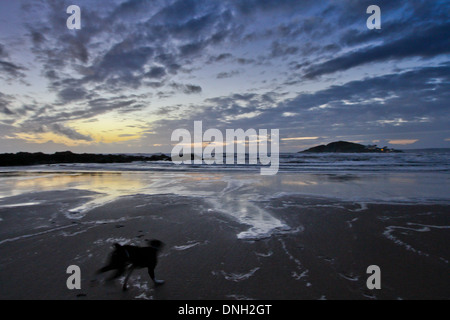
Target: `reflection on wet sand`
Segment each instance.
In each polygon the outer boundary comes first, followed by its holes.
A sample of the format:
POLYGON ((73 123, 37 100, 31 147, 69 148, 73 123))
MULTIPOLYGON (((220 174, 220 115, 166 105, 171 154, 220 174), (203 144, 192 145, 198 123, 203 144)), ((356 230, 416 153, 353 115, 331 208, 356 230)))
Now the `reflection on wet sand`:
POLYGON ((240 190, 232 195, 238 198, 250 198, 267 199, 283 193, 311 195, 327 197, 365 201, 385 202, 394 201, 426 201, 427 199, 448 201, 445 188, 438 187, 446 183, 438 176, 433 176, 428 173, 424 174, 417 173, 361 174, 333 174, 281 173, 275 176, 262 176, 252 173, 244 173, 234 172, 226 173, 146 172, 129 172, 125 171, 103 172, 53 172, 13 172, 0 174, 0 199, 23 194, 36 192, 74 189, 88 191, 106 196, 111 199, 122 196, 137 194, 173 194, 215 198, 232 189, 240 190))

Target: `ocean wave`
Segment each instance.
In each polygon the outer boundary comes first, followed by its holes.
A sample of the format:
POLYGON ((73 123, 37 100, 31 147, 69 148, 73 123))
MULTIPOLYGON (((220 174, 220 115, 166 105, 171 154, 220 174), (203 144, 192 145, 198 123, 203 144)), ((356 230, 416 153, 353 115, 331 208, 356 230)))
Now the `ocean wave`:
MULTIPOLYGON (((394 172, 399 171, 450 172, 450 149, 442 150, 425 150, 409 151, 401 153, 381 154, 333 153, 315 154, 293 153, 279 153, 279 172, 327 172, 331 171, 350 172, 394 172)), ((163 171, 189 172, 210 171, 216 172, 239 171, 259 171, 262 166, 258 165, 242 164, 237 164, 236 156, 233 164, 214 164, 210 165, 204 164, 188 164, 176 165, 169 161, 141 161, 129 163, 95 164, 58 164, 23 167, 4 167, 1 174, 6 175, 23 170, 32 170, 37 172, 66 171, 163 171)), ((250 158, 247 153, 246 159, 250 158)), ((25 177, 17 177, 22 179, 25 177)))

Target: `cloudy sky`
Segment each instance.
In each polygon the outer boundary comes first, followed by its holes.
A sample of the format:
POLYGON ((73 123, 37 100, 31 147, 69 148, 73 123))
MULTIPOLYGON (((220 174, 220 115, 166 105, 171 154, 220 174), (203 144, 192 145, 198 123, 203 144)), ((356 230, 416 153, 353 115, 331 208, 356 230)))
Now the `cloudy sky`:
POLYGON ((195 120, 203 120, 203 129, 280 129, 280 151, 298 151, 318 144, 341 140, 399 148, 450 147, 450 6, 448 1, 282 0, 125 0, 103 1, 79 0, 1 0, 0 8, 0 152, 35 151, 51 152, 69 150, 76 152, 170 152, 175 142, 170 142, 173 129, 184 128, 192 131, 195 120), (381 30, 369 30, 366 25, 368 6, 373 4, 381 7, 381 30), (69 30, 66 25, 68 5, 78 5, 81 9, 81 30, 69 30))

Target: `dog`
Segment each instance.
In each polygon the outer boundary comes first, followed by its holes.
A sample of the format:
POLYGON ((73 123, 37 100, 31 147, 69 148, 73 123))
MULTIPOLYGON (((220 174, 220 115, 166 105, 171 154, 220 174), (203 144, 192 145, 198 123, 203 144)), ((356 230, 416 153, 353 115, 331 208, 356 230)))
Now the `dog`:
POLYGON ((154 270, 157 264, 157 260, 158 252, 163 248, 164 244, 160 241, 155 239, 148 241, 148 247, 142 247, 127 245, 114 244, 114 250, 110 255, 108 264, 97 271, 97 274, 115 270, 115 273, 107 280, 112 280, 117 278, 124 274, 128 267, 128 274, 126 275, 124 283, 122 288, 125 292, 127 289, 127 282, 135 268, 147 268, 150 276, 155 285, 160 285, 164 284, 164 280, 156 280, 154 270))

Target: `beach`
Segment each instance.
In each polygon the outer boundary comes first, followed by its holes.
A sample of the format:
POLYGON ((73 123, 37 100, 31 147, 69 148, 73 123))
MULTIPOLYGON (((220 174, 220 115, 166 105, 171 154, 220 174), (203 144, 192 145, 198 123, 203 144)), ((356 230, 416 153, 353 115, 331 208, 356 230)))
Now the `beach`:
POLYGON ((273 177, 264 177, 253 173, 229 172, 204 173, 188 172, 76 171, 72 170, 55 170, 13 171, 2 174, 3 185, 0 204, 0 299, 73 299, 228 300, 367 299, 448 299, 450 295, 449 205, 444 190, 433 186, 439 178, 430 174, 407 173, 383 175, 349 174, 281 173, 273 177), (120 290, 124 277, 111 282, 105 281, 106 275, 95 276, 95 272, 105 264, 114 243, 144 246, 147 239, 159 239, 165 243, 155 271, 157 278, 166 280, 166 284, 154 287, 145 269, 135 271, 129 281, 129 291, 120 290), (78 265, 81 271, 81 290, 69 290, 65 284, 70 275, 65 272, 69 265, 78 265), (381 274, 381 289, 369 290, 366 283, 369 276, 366 269, 372 265, 380 266, 381 274), (410 186, 414 181, 420 188, 410 186))
MULTIPOLYGON (((450 300, 450 38, 449 1, 349 1, 199 0, 141 1, 134 0, 92 1, 20 0, 0 2, 1 35, 0 40, 0 300, 175 300, 175 315, 250 315, 249 306, 275 318, 280 310, 300 315, 298 300, 450 300), (294 312, 266 303, 241 303, 233 300, 291 300, 294 312), (159 260, 153 275, 156 253, 159 260), (190 309, 187 302, 199 305, 190 309)), ((149 316, 165 312, 150 308, 149 316)))

